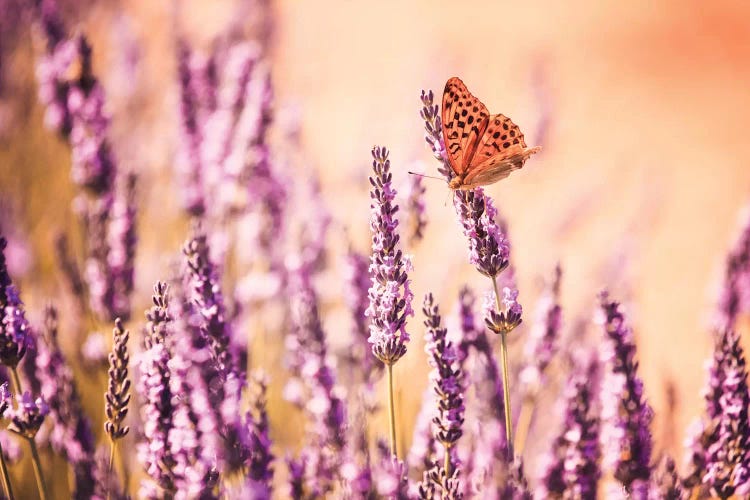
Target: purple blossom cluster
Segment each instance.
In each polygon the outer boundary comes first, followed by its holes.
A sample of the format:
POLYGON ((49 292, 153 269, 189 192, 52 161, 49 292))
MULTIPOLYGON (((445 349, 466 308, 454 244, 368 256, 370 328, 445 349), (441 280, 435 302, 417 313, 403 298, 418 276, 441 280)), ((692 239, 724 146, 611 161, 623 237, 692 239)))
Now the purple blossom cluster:
POLYGON ((400 237, 397 231, 399 220, 395 217, 399 207, 393 201, 397 193, 392 185, 392 175, 390 168, 389 151, 385 148, 376 147, 372 150, 374 175, 370 179, 371 214, 370 223, 372 234, 372 253, 369 271, 372 280, 369 295, 370 302, 365 314, 370 320, 370 335, 369 340, 374 356, 387 365, 394 365, 406 352, 406 346, 410 339, 406 329, 406 318, 414 314, 411 304, 413 297, 408 276, 411 265, 410 257, 404 255, 399 247, 400 237))
POLYGON ((597 396, 591 385, 591 379, 596 377, 594 372, 598 367, 594 361, 589 368, 571 376, 565 391, 566 400, 562 428, 554 442, 546 464, 541 486, 543 497, 595 499, 597 495, 597 487, 601 474, 600 465, 601 449, 599 443, 600 420, 597 396))
POLYGON ((654 413, 645 398, 642 381, 637 373, 638 363, 635 358, 635 347, 632 330, 625 325, 625 319, 618 302, 611 300, 606 292, 602 292, 599 297, 600 301, 599 319, 604 329, 605 338, 602 344, 601 357, 604 372, 601 387, 602 422, 601 441, 604 449, 602 469, 613 472, 615 478, 630 492, 648 485, 651 473, 651 462, 652 440, 650 428, 654 413))

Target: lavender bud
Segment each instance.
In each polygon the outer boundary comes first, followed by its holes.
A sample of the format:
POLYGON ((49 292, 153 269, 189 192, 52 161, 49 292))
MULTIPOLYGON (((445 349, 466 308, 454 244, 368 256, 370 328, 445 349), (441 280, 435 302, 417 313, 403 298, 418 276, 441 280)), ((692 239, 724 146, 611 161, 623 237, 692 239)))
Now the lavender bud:
POLYGON ((129 332, 125 330, 119 318, 115 320, 113 351, 109 354, 108 389, 105 395, 105 412, 107 419, 104 425, 105 430, 112 441, 119 439, 128 434, 130 427, 121 425, 127 415, 130 398, 130 381, 128 377, 128 369, 129 357, 127 347, 129 332))

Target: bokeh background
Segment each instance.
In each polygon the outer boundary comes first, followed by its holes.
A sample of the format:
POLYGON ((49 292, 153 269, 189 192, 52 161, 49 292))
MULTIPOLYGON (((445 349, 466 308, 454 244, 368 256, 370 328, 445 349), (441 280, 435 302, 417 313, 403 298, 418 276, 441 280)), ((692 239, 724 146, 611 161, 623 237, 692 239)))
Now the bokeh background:
MULTIPOLYGON (((542 283, 559 261, 564 273, 561 296, 568 330, 590 318, 597 291, 605 287, 625 303, 635 332, 647 397, 657 412, 653 428, 657 445, 680 458, 683 430, 702 409, 703 364, 711 352, 709 318, 715 304, 726 252, 736 235, 739 212, 750 198, 750 144, 746 132, 750 106, 750 6, 741 2, 623 2, 374 2, 273 0, 268 5, 227 1, 62 2, 65 19, 89 36, 94 48, 94 69, 106 89, 116 156, 120 164, 139 172, 141 206, 133 330, 143 325, 138 312, 149 305, 150 289, 187 235, 188 225, 180 211, 174 159, 179 127, 175 45, 177 31, 197 49, 208 49, 229 24, 265 30, 276 97, 276 120, 299 123, 304 168, 319 171, 322 195, 334 219, 331 234, 333 272, 324 285, 329 336, 344 335, 346 318, 337 264, 349 241, 365 251, 368 244, 368 176, 372 145, 389 146, 397 185, 406 183, 409 168, 435 175, 437 166, 423 140, 419 90, 432 88, 439 96, 447 78, 458 75, 491 111, 510 115, 525 133, 529 145, 543 145, 543 152, 506 180, 487 189, 508 221, 522 304, 530 314, 542 283), (677 397, 673 413, 667 412, 669 386, 677 397)), ((43 110, 38 102, 34 66, 39 50, 31 25, 3 22, 0 99, 0 226, 11 238, 12 271, 30 311, 39 311, 45 301, 65 294, 52 249, 55 231, 78 232, 71 204, 74 195, 68 146, 43 126, 43 110)), ((426 179, 429 224, 423 241, 409 250, 414 256, 413 284, 417 299, 430 290, 449 307, 462 283, 484 287, 483 280, 466 261, 466 249, 444 184, 426 179)), ((428 370, 421 346, 421 318, 412 319, 415 342, 396 370, 401 408, 400 420, 407 429, 418 409, 428 370)), ((286 411, 276 381, 272 385, 272 422, 280 422, 286 411)), ((253 361, 271 371, 278 370, 279 356, 259 350, 253 361)), ((295 441, 282 426, 271 429, 282 444, 295 441)), ((94 412, 101 403, 98 393, 85 403, 94 412)), ((272 335, 263 342, 274 353, 272 335)))

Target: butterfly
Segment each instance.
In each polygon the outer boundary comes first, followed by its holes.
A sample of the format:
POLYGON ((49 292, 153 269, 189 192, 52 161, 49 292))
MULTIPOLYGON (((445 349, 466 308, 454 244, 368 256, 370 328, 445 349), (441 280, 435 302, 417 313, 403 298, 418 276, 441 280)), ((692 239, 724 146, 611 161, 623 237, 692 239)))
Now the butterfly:
POLYGON ((453 190, 469 190, 478 186, 492 184, 506 177, 514 170, 520 169, 528 158, 539 151, 541 147, 527 148, 523 135, 518 126, 502 114, 490 115, 486 106, 471 94, 463 82, 457 76, 447 80, 442 101, 442 131, 448 160, 454 175, 448 186, 453 190))

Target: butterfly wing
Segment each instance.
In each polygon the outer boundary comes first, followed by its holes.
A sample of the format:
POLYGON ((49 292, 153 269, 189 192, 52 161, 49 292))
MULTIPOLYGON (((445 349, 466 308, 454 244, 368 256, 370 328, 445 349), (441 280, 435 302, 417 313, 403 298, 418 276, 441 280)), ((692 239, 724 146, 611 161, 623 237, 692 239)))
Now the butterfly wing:
POLYGON ((459 78, 453 77, 448 80, 445 87, 442 104, 442 128, 446 151, 450 165, 456 175, 461 176, 466 172, 488 124, 489 113, 485 105, 470 93, 463 82, 459 78))
POLYGON ((520 169, 529 157, 540 150, 539 147, 527 148, 523 135, 518 126, 507 117, 501 114, 489 116, 486 129, 478 142, 478 146, 466 169, 464 184, 468 187, 473 187, 494 183, 508 176, 513 170, 520 169))

